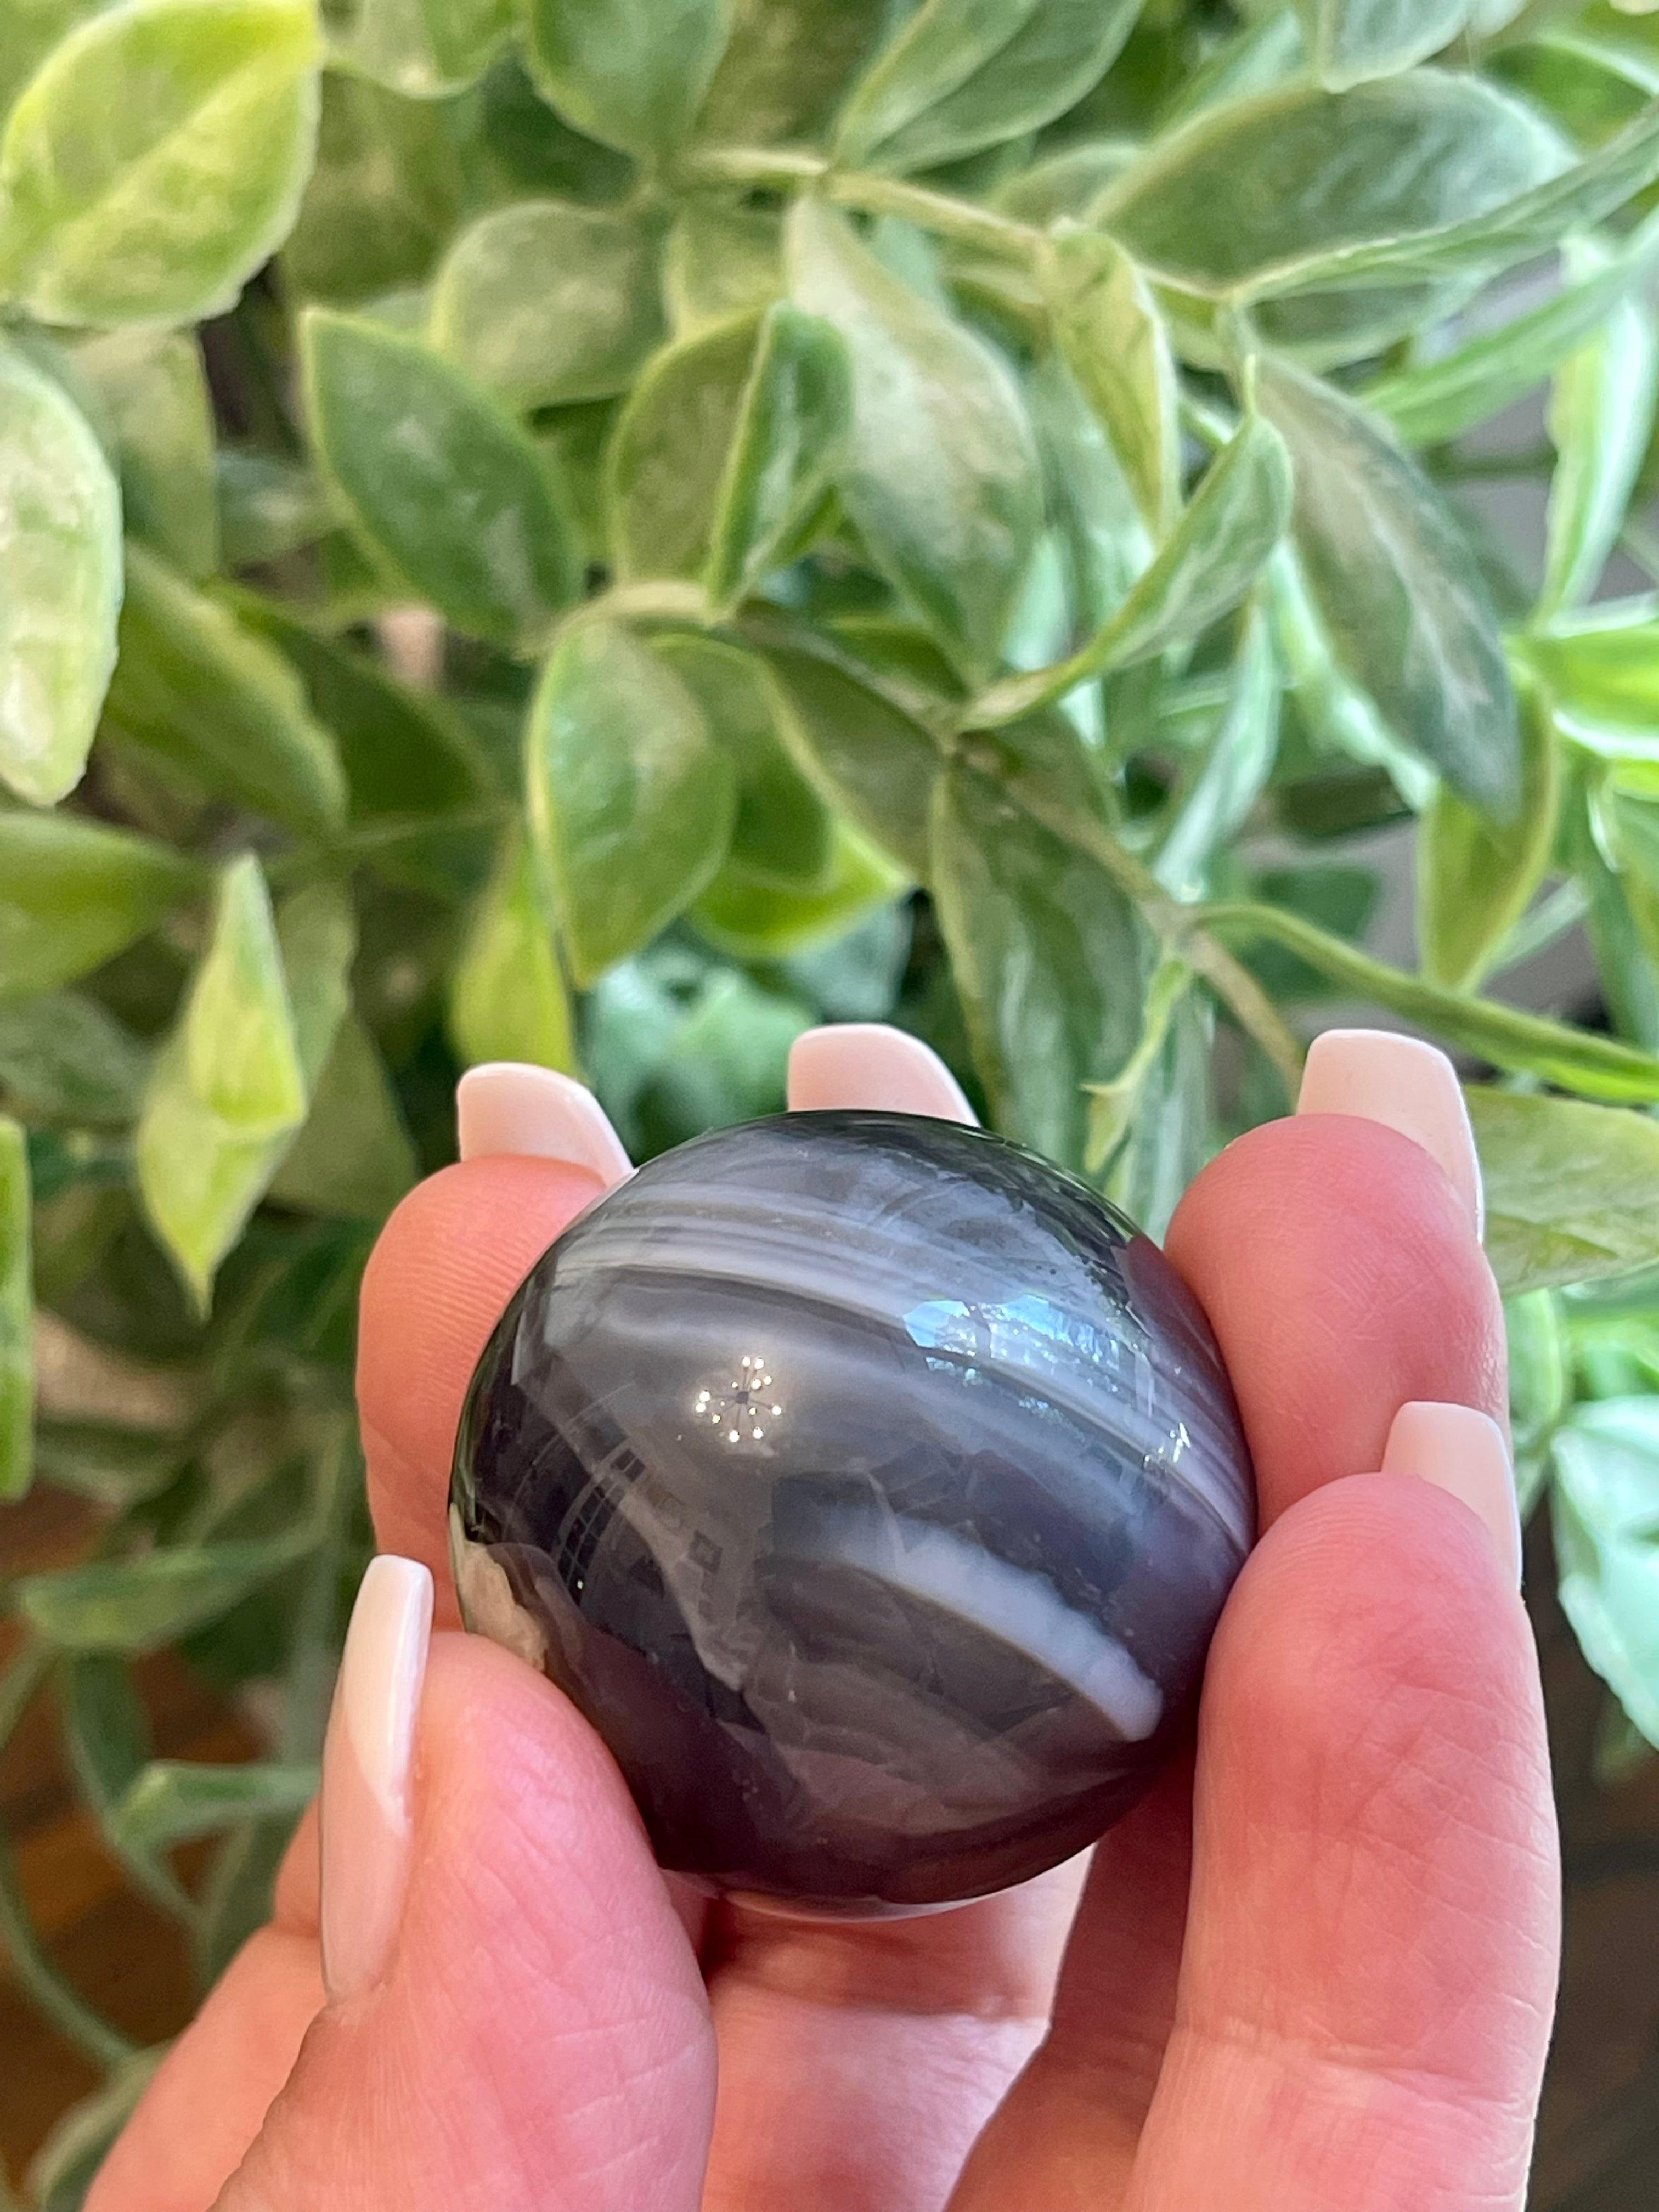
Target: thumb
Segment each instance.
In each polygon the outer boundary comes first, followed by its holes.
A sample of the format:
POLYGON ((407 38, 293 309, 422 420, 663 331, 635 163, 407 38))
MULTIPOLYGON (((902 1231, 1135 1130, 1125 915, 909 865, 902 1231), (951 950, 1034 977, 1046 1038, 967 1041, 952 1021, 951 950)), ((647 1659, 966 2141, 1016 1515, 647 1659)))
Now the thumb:
POLYGON ((595 1737, 550 1684, 495 1645, 450 1633, 430 1638, 432 1577, 416 1562, 384 1556, 371 1563, 352 1618, 324 1759, 320 1929, 327 2004, 307 2031, 292 2072, 218 2205, 228 2212, 524 2212, 576 2204, 588 2212, 690 2212, 699 2198, 713 2110, 714 2046, 701 1976, 622 1780, 595 1737))

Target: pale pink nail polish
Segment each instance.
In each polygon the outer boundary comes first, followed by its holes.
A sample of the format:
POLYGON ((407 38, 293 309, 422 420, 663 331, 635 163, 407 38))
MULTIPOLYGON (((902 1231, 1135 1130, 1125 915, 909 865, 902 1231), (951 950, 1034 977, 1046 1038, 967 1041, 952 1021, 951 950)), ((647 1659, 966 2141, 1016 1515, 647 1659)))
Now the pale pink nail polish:
POLYGON ((325 1744, 319 1814, 321 1855, 320 1928, 324 1980, 331 2002, 344 2003, 362 1996, 383 1979, 395 1945, 408 1880, 412 1839, 411 1775, 416 1723, 427 1662, 434 1605, 433 1579, 426 1566, 399 1556, 382 1555, 372 1560, 363 1577, 349 1623, 325 1744))
POLYGON ((937 1054, 919 1039, 883 1023, 823 1025, 798 1036, 790 1051, 787 1079, 788 1104, 793 1110, 858 1108, 912 1114, 974 1126, 976 1118, 955 1078, 937 1054))
POLYGON ((1356 1115, 1383 1123, 1414 1140, 1436 1159, 1461 1197, 1480 1237, 1484 1230, 1484 1197, 1480 1164, 1468 1112, 1455 1069, 1445 1054, 1424 1041, 1389 1032, 1358 1029, 1328 1030, 1314 1040, 1308 1052, 1297 1111, 1356 1115))
POLYGON ((1507 1573, 1518 1588, 1521 1580, 1522 1542, 1518 1502, 1510 1450, 1501 1428, 1490 1416, 1475 1409, 1449 1402, 1412 1401, 1401 1406, 1391 1425, 1382 1463, 1383 1474, 1414 1475, 1447 1491, 1468 1505, 1486 1526, 1507 1573))
POLYGON ((462 1160, 506 1154, 554 1158, 589 1170, 608 1188, 629 1177, 633 1167, 608 1117, 592 1092, 568 1075, 531 1063, 495 1062, 477 1065, 463 1074, 457 1087, 458 1146, 462 1160))

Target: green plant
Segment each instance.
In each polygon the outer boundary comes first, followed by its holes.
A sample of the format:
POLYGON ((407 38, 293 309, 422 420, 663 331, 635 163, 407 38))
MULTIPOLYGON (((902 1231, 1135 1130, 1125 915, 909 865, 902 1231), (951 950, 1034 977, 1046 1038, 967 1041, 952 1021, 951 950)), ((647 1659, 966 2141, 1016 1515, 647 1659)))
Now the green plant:
MULTIPOLYGON (((1094 1178, 1155 1231, 1214 1146, 1285 1103, 1321 1006, 1368 1001, 1464 1053, 1515 1343, 1516 1431, 1528 1505, 1548 1486, 1569 1611, 1636 1730, 1659 1742, 1659 596, 1591 603, 1616 552, 1659 584, 1659 549, 1638 518, 1656 479, 1659 18, 1565 0, 24 0, 0 39, 0 1496, 39 1475, 98 1509, 92 1559, 10 1586, 24 1640, 0 1686, 0 1739, 37 1691, 56 1695, 81 1786, 131 1879, 186 1927, 210 1978, 252 1919, 313 1769, 341 1603, 366 1540, 349 1418, 352 1307, 374 1228, 416 1175, 446 1158, 457 1068, 504 1055, 584 1071, 637 1153, 778 1103, 788 1040, 823 1018, 894 1018, 944 1049, 994 1122, 1094 1178), (233 1770, 153 1761, 131 1657, 174 1640, 221 1683, 283 1686, 270 1760, 233 1770), (167 1382, 165 1416, 143 1424, 29 1413, 32 1307, 167 1382), (1522 1013, 1485 986, 1582 922, 1600 963, 1606 1031, 1522 1013), (1415 819, 1420 967, 1407 973, 1361 949, 1378 881, 1346 840, 1415 819), (1547 488, 1538 558, 1483 520, 1483 478, 1547 488), (1512 450, 1481 428, 1547 383, 1547 441, 1512 450), (168 1847, 222 1836, 204 1894, 180 1887, 168 1847)), ((46 2011, 111 2072, 35 2176, 43 2204, 71 2206, 148 2063, 57 1974, 0 1856, 0 1934, 46 2011)))

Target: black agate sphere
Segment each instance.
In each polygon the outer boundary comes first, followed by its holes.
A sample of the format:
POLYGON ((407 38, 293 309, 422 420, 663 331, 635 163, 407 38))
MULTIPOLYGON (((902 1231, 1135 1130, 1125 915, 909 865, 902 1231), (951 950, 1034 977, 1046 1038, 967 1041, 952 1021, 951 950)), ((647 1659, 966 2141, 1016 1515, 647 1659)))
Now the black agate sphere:
POLYGON ((1033 1875, 1087 1844, 1140 1796, 1185 1721, 1216 1619, 1252 1538, 1252 1474, 1231 1393, 1206 1319, 1158 1249, 1082 1185, 1006 1140, 954 1124, 874 1111, 799 1113, 708 1133, 651 1162, 575 1219, 535 1266, 498 1324, 474 1376, 458 1437, 450 1520, 458 1585, 467 1625, 515 1647, 569 1693, 618 1759, 664 1863, 729 1891, 822 1912, 876 1913, 967 1899, 1033 1875))

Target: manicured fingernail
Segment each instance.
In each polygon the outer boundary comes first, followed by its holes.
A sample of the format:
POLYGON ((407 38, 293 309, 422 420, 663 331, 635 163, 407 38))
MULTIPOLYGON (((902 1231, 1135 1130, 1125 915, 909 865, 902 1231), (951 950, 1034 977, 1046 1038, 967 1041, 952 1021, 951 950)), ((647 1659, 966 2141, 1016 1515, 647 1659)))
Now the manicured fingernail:
POLYGON ((1510 1451, 1503 1432, 1492 1418, 1474 1408, 1448 1402, 1412 1401, 1401 1407, 1392 1423, 1382 1460, 1382 1473, 1415 1475, 1449 1492, 1470 1508, 1487 1527, 1507 1572, 1518 1588, 1521 1580, 1522 1544, 1518 1500, 1510 1451))
POLYGON ((1463 1200, 1479 1236, 1484 1231, 1484 1199, 1480 1169, 1467 1105, 1453 1066, 1443 1053, 1423 1041, 1394 1033, 1357 1029, 1327 1030, 1313 1041, 1307 1055, 1297 1112, 1341 1114, 1369 1118, 1391 1127, 1418 1143, 1437 1160, 1463 1200))
POLYGON ((533 1064, 495 1061, 472 1067, 461 1077, 457 1090, 458 1151, 462 1160, 507 1153, 553 1158, 590 1170, 608 1188, 631 1175, 632 1164, 608 1117, 590 1090, 565 1074, 533 1064))
POLYGON ((385 1978, 401 1921, 411 1850, 411 1773, 415 1728, 427 1663, 434 1603, 433 1577, 426 1566, 404 1558, 383 1554, 372 1560, 363 1577, 349 1623, 325 1744, 319 1814, 321 1845, 320 1932, 324 1980, 331 2001, 338 2004, 361 1996, 385 1978))
POLYGON ((938 1055, 921 1041, 886 1024, 866 1023, 829 1025, 808 1030, 796 1039, 788 1055, 787 1103, 793 1110, 858 1108, 905 1113, 974 1125, 976 1118, 958 1083, 938 1055))

